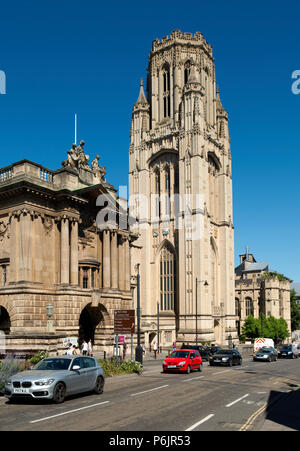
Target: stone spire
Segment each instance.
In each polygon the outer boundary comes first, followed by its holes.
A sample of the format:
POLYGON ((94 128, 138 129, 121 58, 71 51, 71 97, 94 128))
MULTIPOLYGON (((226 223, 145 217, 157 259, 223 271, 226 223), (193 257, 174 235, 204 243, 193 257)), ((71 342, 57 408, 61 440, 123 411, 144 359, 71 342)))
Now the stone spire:
POLYGON ((141 78, 140 86, 140 90, 138 99, 135 105, 136 107, 142 105, 140 106, 144 106, 148 105, 148 102, 145 95, 143 85, 143 78, 141 78))

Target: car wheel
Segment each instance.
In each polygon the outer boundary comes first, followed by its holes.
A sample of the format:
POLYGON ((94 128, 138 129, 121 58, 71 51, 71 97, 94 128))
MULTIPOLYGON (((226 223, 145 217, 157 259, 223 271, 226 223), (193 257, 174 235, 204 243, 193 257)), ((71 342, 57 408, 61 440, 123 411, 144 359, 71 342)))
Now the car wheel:
POLYGON ((97 379, 96 384, 94 390, 95 393, 98 394, 102 394, 104 389, 104 380, 100 375, 97 379))
POLYGON ((228 365, 230 367, 232 367, 233 363, 231 359, 230 358, 228 365))
POLYGON ((55 386, 53 394, 53 399, 54 403, 58 404, 63 403, 65 399, 66 389, 65 385, 61 382, 60 382, 55 386))
POLYGON ((190 374, 191 370, 191 368, 189 364, 186 371, 187 374, 190 374))
POLYGON ((203 364, 200 364, 198 370, 200 372, 202 372, 202 368, 203 364))

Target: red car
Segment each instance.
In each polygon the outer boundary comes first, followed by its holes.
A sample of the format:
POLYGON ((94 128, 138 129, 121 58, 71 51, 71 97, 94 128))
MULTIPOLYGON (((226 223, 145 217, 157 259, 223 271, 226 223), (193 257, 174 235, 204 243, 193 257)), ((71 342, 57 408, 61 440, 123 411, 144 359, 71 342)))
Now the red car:
POLYGON ((193 370, 202 371, 202 360, 201 356, 199 352, 195 350, 188 350, 183 349, 177 350, 172 352, 164 361, 162 366, 163 368, 163 372, 174 371, 182 371, 188 374, 193 370))

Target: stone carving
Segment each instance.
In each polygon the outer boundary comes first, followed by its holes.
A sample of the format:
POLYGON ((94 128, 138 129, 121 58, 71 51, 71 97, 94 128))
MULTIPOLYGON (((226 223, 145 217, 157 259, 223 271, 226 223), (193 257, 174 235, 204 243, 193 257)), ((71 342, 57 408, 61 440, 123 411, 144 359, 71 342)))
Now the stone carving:
POLYGON ((2 221, 0 221, 0 241, 2 241, 3 240, 5 235, 8 230, 8 224, 6 224, 2 221))
POLYGON ((81 169, 90 169, 88 162, 89 162, 89 156, 84 153, 84 149, 83 148, 85 144, 84 140, 80 141, 80 145, 73 144, 71 149, 68 152, 68 158, 62 162, 62 166, 65 167, 70 167, 78 171, 81 169))
POLYGON ((101 181, 105 181, 106 170, 104 166, 100 166, 99 163, 100 156, 98 155, 97 154, 94 160, 93 160, 91 164, 92 166, 92 170, 95 176, 100 176, 100 179, 101 181))

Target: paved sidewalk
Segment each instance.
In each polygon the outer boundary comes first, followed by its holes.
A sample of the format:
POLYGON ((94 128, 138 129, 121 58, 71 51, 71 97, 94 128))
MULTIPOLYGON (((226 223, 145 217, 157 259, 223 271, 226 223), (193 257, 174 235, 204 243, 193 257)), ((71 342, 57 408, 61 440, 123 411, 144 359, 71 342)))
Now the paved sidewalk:
POLYGON ((299 409, 300 401, 300 388, 286 393, 271 392, 267 408, 259 417, 250 430, 263 431, 300 431, 300 413, 299 409))

